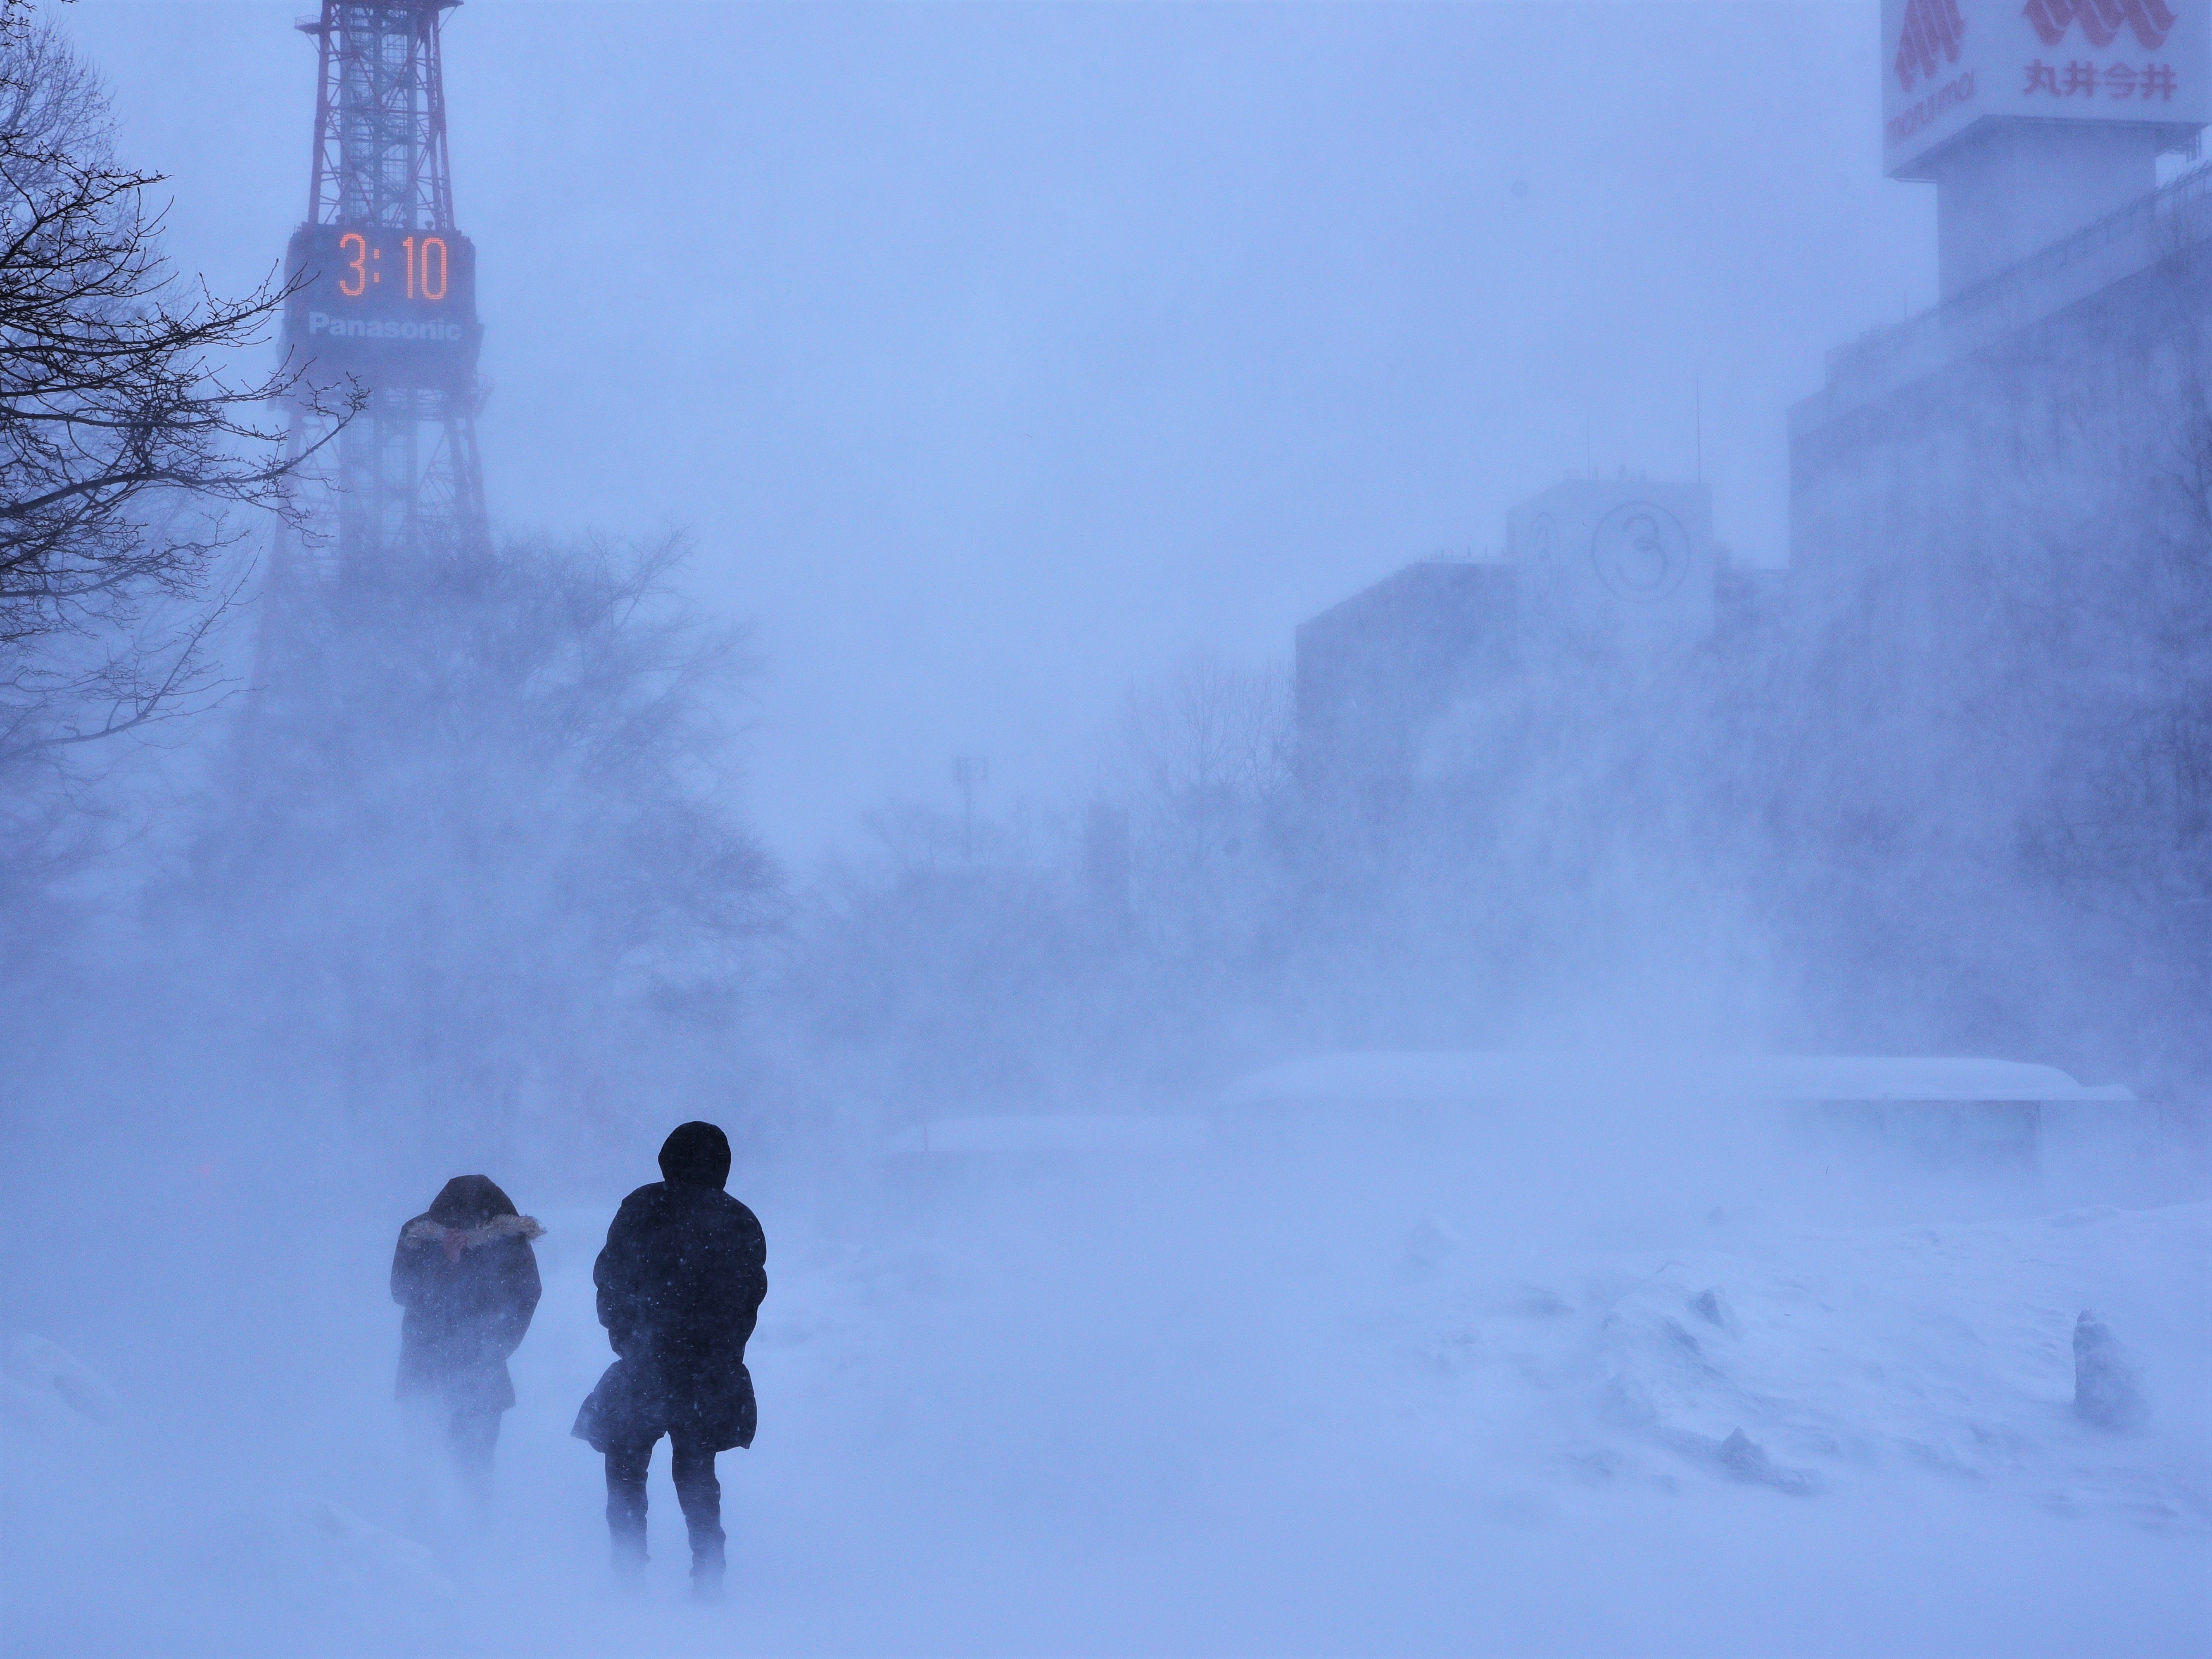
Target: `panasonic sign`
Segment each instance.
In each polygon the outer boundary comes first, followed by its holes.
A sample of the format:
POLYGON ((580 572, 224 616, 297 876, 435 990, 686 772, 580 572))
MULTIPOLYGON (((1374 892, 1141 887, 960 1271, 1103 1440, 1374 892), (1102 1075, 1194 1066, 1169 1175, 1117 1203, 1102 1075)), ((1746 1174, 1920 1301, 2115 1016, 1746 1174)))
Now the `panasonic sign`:
POLYGON ((419 322, 369 319, 336 317, 322 311, 310 311, 307 320, 309 337, 439 343, 458 343, 466 333, 462 325, 447 319, 419 322))

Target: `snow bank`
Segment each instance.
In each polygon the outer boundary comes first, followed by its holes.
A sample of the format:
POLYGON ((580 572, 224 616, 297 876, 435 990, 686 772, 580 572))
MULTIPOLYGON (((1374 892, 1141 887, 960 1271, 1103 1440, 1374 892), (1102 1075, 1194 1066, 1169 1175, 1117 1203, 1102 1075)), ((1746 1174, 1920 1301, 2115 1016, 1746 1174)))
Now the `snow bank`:
POLYGON ((216 1518, 198 1544, 196 1562, 216 1582, 244 1593, 293 1603, 321 1614, 386 1616, 398 1611, 434 1611, 453 1602, 456 1590, 426 1547, 377 1526, 326 1498, 286 1494, 242 1505, 216 1518))
POLYGON ((11 1431, 48 1438, 73 1436, 82 1424, 112 1426, 121 1417, 122 1407, 115 1389, 94 1370, 50 1340, 27 1333, 10 1344, 0 1379, 0 1421, 11 1431))

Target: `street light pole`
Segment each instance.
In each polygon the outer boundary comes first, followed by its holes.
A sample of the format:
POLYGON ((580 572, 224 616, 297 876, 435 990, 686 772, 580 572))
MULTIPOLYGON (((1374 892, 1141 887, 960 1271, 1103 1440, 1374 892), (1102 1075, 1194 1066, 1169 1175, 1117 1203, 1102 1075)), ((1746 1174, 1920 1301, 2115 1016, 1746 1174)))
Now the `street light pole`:
POLYGON ((952 764, 952 775, 962 792, 963 805, 963 861, 972 864, 974 857, 973 847, 975 791, 977 786, 988 780, 990 772, 988 758, 974 756, 955 757, 952 764))

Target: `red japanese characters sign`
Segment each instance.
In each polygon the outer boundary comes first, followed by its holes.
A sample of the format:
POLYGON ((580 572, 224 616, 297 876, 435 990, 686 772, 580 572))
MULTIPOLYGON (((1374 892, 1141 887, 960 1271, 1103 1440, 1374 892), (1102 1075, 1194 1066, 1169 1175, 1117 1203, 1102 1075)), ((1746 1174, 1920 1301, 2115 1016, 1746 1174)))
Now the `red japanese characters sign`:
POLYGON ((1982 120, 1998 118, 2134 124, 2190 131, 2212 120, 2212 0, 1883 0, 1884 161, 1893 177, 1927 177, 1932 154, 1982 120))

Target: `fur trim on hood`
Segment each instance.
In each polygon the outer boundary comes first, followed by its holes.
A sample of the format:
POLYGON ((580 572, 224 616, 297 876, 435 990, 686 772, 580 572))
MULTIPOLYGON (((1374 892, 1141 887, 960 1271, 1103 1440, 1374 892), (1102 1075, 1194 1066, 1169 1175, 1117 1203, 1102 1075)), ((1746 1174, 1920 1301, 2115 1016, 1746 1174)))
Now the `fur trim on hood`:
POLYGON ((534 1218, 513 1214, 496 1217, 474 1229, 448 1228, 425 1217, 411 1221, 403 1231, 403 1240, 416 1245, 438 1244, 443 1247, 449 1261, 458 1261, 461 1252, 512 1237, 527 1243, 543 1236, 544 1230, 534 1218))

